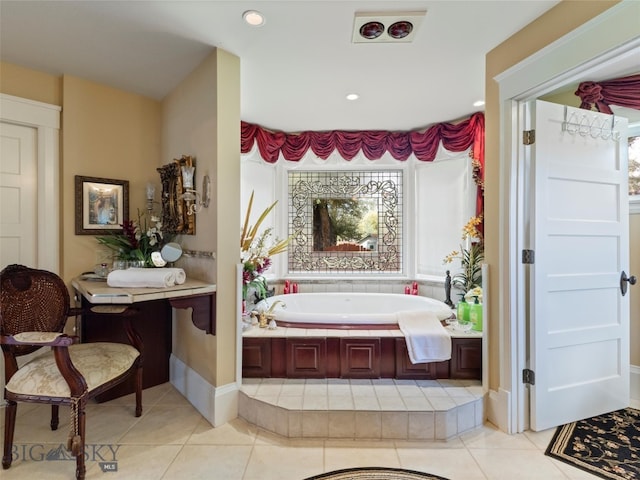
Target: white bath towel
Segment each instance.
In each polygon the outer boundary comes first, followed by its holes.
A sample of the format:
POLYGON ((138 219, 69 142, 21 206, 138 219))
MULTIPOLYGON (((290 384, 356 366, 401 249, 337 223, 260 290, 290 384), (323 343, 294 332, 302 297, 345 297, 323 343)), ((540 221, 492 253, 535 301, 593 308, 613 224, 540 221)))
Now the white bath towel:
POLYGON ((410 359, 413 364, 450 360, 451 356, 451 338, 447 331, 440 322, 436 313, 432 312, 416 311, 402 311, 397 313, 398 324, 405 337, 407 347, 410 359))
POLYGON ((167 268, 131 268, 124 270, 115 270, 109 273, 107 277, 107 284, 111 287, 126 287, 131 288, 146 287, 157 288, 170 287, 176 285, 176 273, 167 268))
POLYGON ((183 269, 181 268, 164 268, 164 270, 167 270, 173 272, 175 276, 175 284, 180 285, 184 284, 186 280, 186 275, 183 269))

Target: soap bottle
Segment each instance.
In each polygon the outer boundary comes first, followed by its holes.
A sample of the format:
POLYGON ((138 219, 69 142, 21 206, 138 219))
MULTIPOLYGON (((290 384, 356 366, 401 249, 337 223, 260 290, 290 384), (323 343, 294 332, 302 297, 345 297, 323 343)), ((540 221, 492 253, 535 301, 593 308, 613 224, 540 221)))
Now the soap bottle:
POLYGON ((483 326, 482 319, 482 305, 480 304, 477 296, 475 296, 475 301, 470 307, 470 320, 472 324, 472 329, 476 331, 482 331, 483 326))
POLYGON ((464 296, 462 296, 457 306, 457 311, 456 315, 457 317, 458 323, 462 324, 466 324, 469 320, 470 314, 470 308, 469 310, 470 305, 466 302, 464 296))

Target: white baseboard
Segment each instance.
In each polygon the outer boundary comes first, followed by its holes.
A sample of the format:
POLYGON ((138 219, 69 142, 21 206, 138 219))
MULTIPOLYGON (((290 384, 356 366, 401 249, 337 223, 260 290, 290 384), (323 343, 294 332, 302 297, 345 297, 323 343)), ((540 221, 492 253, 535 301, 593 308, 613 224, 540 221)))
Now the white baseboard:
POLYGON ((504 432, 509 433, 516 433, 512 431, 510 419, 511 418, 510 409, 510 392, 500 389, 499 391, 489 390, 488 395, 485 396, 487 420, 504 432))
POLYGON ((630 365, 630 399, 640 401, 640 366, 630 365))
POLYGON ((222 425, 238 416, 238 387, 236 383, 215 387, 208 382, 196 372, 178 358, 172 354, 170 358, 170 382, 181 394, 185 396, 194 407, 215 427, 222 425))

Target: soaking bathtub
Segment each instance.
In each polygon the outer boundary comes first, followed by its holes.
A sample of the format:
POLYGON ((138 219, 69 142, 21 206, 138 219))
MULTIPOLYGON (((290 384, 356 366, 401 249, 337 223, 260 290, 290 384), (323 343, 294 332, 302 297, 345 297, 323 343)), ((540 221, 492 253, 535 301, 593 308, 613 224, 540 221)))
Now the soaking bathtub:
POLYGON ((439 319, 443 320, 452 316, 452 310, 443 302, 428 297, 399 294, 371 293, 299 293, 270 297, 265 301, 268 308, 275 305, 272 312, 278 325, 285 327, 311 328, 348 329, 393 329, 398 328, 396 314, 402 311, 430 311, 436 313, 439 319))
POLYGON ((397 323, 396 314, 401 311, 430 310, 443 320, 452 316, 452 310, 444 303, 431 298, 399 294, 361 293, 298 293, 275 296, 267 299, 262 307, 273 308, 278 329, 273 330, 255 327, 243 332, 242 375, 246 378, 313 378, 373 379, 380 378, 411 379, 480 379, 482 366, 481 333, 452 334, 452 360, 428 363, 412 364, 407 353, 406 341, 397 323))

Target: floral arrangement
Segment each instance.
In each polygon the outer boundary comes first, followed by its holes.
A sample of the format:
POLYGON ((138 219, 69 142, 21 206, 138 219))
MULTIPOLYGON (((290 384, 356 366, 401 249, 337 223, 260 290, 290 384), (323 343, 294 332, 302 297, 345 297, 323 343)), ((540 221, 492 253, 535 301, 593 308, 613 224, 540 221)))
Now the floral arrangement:
POLYGON ((119 260, 144 262, 144 267, 154 267, 151 257, 152 253, 160 250, 165 241, 165 237, 162 231, 162 223, 158 217, 151 215, 149 224, 145 215, 138 210, 138 218, 137 222, 132 220, 125 221, 122 225, 123 233, 115 233, 105 236, 97 237, 97 241, 102 245, 106 246, 114 252, 114 258, 119 260))
POLYGON ((290 238, 280 240, 276 238, 271 241, 273 234, 273 228, 267 228, 260 235, 258 232, 260 225, 276 205, 277 201, 272 204, 263 211, 254 226, 249 226, 249 221, 254 195, 252 191, 248 206, 240 239, 241 253, 241 260, 243 264, 243 299, 247 300, 247 293, 249 286, 254 288, 259 299, 267 298, 267 283, 263 273, 271 266, 271 257, 286 251, 290 238))
POLYGON ((483 299, 483 295, 482 288, 478 286, 471 289, 465 293, 464 297, 466 302, 469 303, 474 303, 475 299, 476 298, 477 298, 479 303, 482 303, 483 299))
POLYGON ((460 259, 462 271, 456 274, 452 278, 452 284, 466 293, 477 287, 481 287, 482 281, 482 276, 481 265, 484 259, 484 249, 483 236, 479 228, 482 223, 482 215, 472 217, 463 228, 462 240, 465 241, 469 240, 469 248, 460 247, 460 251, 454 251, 445 257, 444 263, 450 263, 456 258, 460 259))

